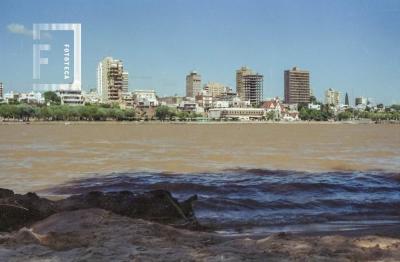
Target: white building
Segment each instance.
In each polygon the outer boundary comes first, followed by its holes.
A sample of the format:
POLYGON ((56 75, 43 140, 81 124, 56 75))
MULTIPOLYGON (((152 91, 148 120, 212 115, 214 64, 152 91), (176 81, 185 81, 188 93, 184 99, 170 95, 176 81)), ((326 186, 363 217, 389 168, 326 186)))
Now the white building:
POLYGON ((179 109, 183 111, 190 112, 197 112, 197 108, 198 106, 196 102, 188 100, 184 100, 179 103, 178 108, 179 109))
POLYGON ((249 100, 243 100, 237 95, 232 93, 230 94, 224 94, 219 96, 214 99, 213 100, 213 108, 231 107, 235 107, 246 108, 251 106, 251 104, 249 100))
POLYGON ((79 90, 61 90, 56 92, 59 97, 60 97, 62 106, 63 105, 83 105, 84 103, 84 99, 81 91, 79 90))
POLYGON ((233 119, 242 120, 259 120, 263 119, 264 116, 265 118, 265 110, 261 108, 213 108, 215 109, 210 109, 208 113, 208 118, 211 119, 230 119, 235 120, 233 119))
POLYGON ((315 104, 309 103, 308 105, 308 109, 319 110, 321 110, 321 105, 319 104, 315 104))
POLYGON ((217 101, 213 102, 213 108, 229 108, 231 104, 230 101, 217 101))
POLYGON ((90 91, 88 92, 82 91, 82 95, 84 100, 84 103, 91 104, 96 104, 100 103, 100 97, 98 93, 94 91, 90 91))
POLYGON ((3 97, 6 103, 9 103, 10 100, 18 100, 19 94, 17 93, 13 93, 15 92, 11 91, 7 93, 5 93, 3 97))
POLYGON ((184 97, 174 96, 167 96, 165 97, 159 97, 158 100, 160 105, 164 105, 168 106, 172 108, 177 108, 179 104, 183 101, 184 101, 184 97))
POLYGON ((40 92, 36 92, 32 91, 28 93, 20 93, 18 96, 18 100, 19 102, 28 103, 42 104, 46 101, 40 92))
POLYGON ((337 106, 340 104, 340 92, 332 89, 333 88, 329 88, 329 89, 325 91, 325 104, 337 106))
POLYGON ((299 112, 295 111, 289 112, 291 111, 286 111, 283 113, 282 120, 285 121, 291 122, 294 121, 298 121, 300 120, 299 116, 299 112))
POLYGON ((157 93, 153 90, 135 90, 133 93, 133 98, 136 105, 136 106, 141 107, 155 107, 159 105, 156 94, 157 93))

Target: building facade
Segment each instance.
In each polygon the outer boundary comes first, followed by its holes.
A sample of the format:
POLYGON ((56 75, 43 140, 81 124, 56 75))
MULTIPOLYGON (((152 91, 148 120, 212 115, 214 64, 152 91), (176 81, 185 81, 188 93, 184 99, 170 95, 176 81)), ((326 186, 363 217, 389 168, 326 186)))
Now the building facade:
POLYGON ((247 120, 260 120, 264 118, 265 116, 265 110, 262 108, 213 108, 215 109, 210 109, 208 113, 208 118, 211 119, 226 119, 247 120))
POLYGON ((81 91, 79 90, 59 90, 61 91, 57 91, 57 94, 60 98, 62 106, 63 105, 83 105, 84 103, 84 98, 81 91))
POLYGON ((3 98, 3 84, 4 83, 0 82, 0 98, 3 98))
POLYGON ((134 90, 133 95, 133 100, 137 107, 155 107, 159 104, 157 99, 156 92, 153 90, 134 90))
POLYGON ((196 72, 197 71, 191 71, 186 77, 186 97, 193 97, 193 98, 197 95, 201 93, 202 90, 201 85, 201 75, 196 72))
POLYGON ((357 106, 361 105, 365 105, 365 107, 368 103, 368 99, 365 97, 356 97, 355 100, 355 105, 357 106))
POLYGON ((45 103, 45 99, 43 95, 39 92, 36 92, 32 91, 28 93, 19 93, 18 96, 18 101, 23 103, 34 104, 41 104, 45 103))
POLYGON ((91 90, 88 92, 82 91, 82 94, 84 101, 85 104, 96 104, 100 103, 100 98, 97 92, 98 91, 91 90))
POLYGON ((296 67, 293 67, 292 70, 284 70, 284 95, 285 103, 291 104, 300 103, 310 103, 310 75, 308 71, 304 70, 300 70, 296 67))
POLYGON ((214 82, 210 82, 206 84, 205 85, 203 89, 207 92, 207 94, 213 97, 215 97, 231 92, 232 90, 228 87, 220 83, 214 82))
POLYGON ((337 106, 340 104, 340 92, 331 88, 329 88, 329 89, 325 91, 325 104, 337 106))
POLYGON ((128 83, 129 73, 127 71, 123 71, 122 76, 122 92, 124 93, 128 93, 128 83))
POLYGON ((253 105, 259 105, 263 99, 263 75, 256 73, 247 67, 242 67, 236 71, 236 90, 239 97, 243 100, 248 100, 253 105))
POLYGON ((114 102, 118 102, 122 97, 122 93, 127 92, 128 90, 128 72, 124 71, 123 64, 121 60, 114 59, 111 57, 106 57, 98 64, 97 73, 97 87, 98 93, 100 97, 101 102, 105 103, 114 102))

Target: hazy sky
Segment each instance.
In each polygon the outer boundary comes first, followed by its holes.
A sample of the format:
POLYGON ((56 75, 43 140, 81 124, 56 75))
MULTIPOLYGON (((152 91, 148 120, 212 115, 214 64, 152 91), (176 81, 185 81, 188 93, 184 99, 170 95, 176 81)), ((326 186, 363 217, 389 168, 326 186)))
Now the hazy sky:
MULTIPOLYGON (((104 56, 111 56, 123 60, 125 68, 130 74, 129 90, 153 88, 160 95, 184 95, 186 74, 194 69, 201 73, 203 82, 217 81, 235 88, 235 70, 244 64, 264 75, 264 97, 283 96, 283 71, 294 66, 309 70, 311 74, 311 86, 318 98, 323 99, 324 90, 334 88, 344 93, 348 92, 352 101, 356 95, 375 98, 376 102, 400 103, 400 0, 394 0, 334 0, 308 0, 244 1, 226 0, 192 1, 188 0, 128 1, 69 1, 40 1, 0 0, 0 82, 4 83, 6 90, 28 91, 32 89, 32 39, 31 32, 33 23, 82 23, 82 89, 96 88, 96 65, 104 56)), ((52 33, 42 41, 54 43, 53 55, 46 70, 53 74, 48 79, 55 79, 62 74, 55 69, 61 67, 63 51, 55 46, 69 37, 56 33, 52 33)))

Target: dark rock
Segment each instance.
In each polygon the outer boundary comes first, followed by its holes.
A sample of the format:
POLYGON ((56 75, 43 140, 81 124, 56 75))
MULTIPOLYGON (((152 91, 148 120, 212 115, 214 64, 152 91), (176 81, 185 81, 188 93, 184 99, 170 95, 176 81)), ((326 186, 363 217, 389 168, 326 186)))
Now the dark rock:
POLYGON ((15 194, 14 193, 12 190, 0 188, 0 198, 4 198, 11 197, 15 194))
POLYGON ((28 193, 24 195, 14 194, 12 190, 0 189, 0 231, 8 231, 17 229, 47 217, 58 212, 92 208, 101 208, 115 213, 120 215, 148 220, 190 228, 197 228, 199 225, 195 217, 192 207, 192 202, 198 199, 195 195, 181 203, 173 197, 170 192, 163 190, 157 190, 139 194, 128 191, 113 192, 105 193, 97 191, 90 192, 86 194, 75 195, 63 200, 53 201, 39 197, 33 193, 28 193))

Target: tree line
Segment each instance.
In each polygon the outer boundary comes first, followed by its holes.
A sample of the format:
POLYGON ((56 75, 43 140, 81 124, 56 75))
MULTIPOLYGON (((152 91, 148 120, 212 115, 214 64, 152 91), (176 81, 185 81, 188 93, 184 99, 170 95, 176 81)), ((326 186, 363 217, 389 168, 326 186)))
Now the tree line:
POLYGON ((169 120, 177 120, 182 121, 191 120, 191 121, 198 117, 199 117, 203 116, 194 112, 190 112, 179 110, 164 105, 160 105, 162 106, 157 107, 155 114, 156 118, 162 121, 169 120))
MULTIPOLYGON (((142 117, 137 115, 134 109, 122 109, 115 105, 102 104, 98 105, 84 105, 74 106, 54 104, 47 105, 31 105, 23 104, 0 104, 0 118, 7 120, 15 120, 30 121, 30 119, 49 121, 104 121, 108 120, 123 121, 128 121, 137 120, 142 117)), ((322 105, 321 110, 309 109, 304 106, 299 108, 299 116, 301 120, 310 121, 323 121, 334 120, 341 121, 359 119, 370 119, 375 122, 395 120, 393 121, 400 121, 400 105, 394 105, 383 111, 360 111, 352 109, 348 109, 335 115, 330 107, 322 105)), ((183 111, 163 105, 158 107, 155 112, 156 119, 163 121, 173 121, 177 120, 181 121, 194 120, 202 115, 197 113, 183 111)), ((276 118, 272 113, 265 116, 268 121, 276 118)), ((144 120, 153 120, 153 118, 149 119, 144 120)))
POLYGON ((0 104, 0 117, 6 120, 17 120, 28 121, 33 118, 33 119, 49 121, 96 121, 115 120, 119 121, 126 120, 135 120, 135 111, 131 109, 124 110, 119 108, 97 105, 85 105, 79 106, 57 105, 43 106, 24 104, 0 104))
POLYGON ((303 106, 299 111, 299 116, 301 120, 323 121, 334 120, 341 121, 352 120, 369 119, 376 122, 385 121, 400 121, 400 105, 393 105, 387 108, 383 111, 372 111, 368 109, 364 111, 357 110, 350 108, 346 110, 335 115, 328 105, 321 105, 321 110, 309 109, 303 106))
MULTIPOLYGON (((134 109, 121 109, 116 105, 103 104, 97 105, 78 105, 74 106, 54 104, 47 105, 32 105, 23 103, 21 104, 0 104, 0 117, 6 121, 15 120, 29 121, 32 119, 46 121, 104 121, 108 120, 123 121, 130 121, 142 119, 141 115, 137 115, 134 109)), ((156 109, 155 116, 158 120, 178 120, 180 121, 193 120, 202 115, 192 112, 181 111, 167 106, 160 106, 156 109)), ((148 119, 146 115, 145 120, 154 120, 153 118, 148 119)))

